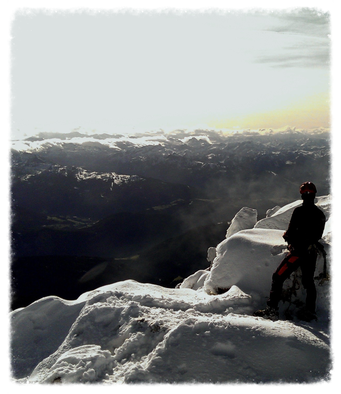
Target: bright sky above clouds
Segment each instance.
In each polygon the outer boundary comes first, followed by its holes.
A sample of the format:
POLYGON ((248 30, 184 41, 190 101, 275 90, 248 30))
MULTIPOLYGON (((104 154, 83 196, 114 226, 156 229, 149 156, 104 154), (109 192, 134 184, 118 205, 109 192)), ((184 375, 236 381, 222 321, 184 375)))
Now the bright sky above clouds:
POLYGON ((12 105, 11 110, 12 138, 33 135, 43 131, 71 131, 80 127, 85 131, 116 133, 201 127, 221 129, 266 128, 279 128, 287 125, 299 128, 329 127, 330 73, 330 24, 328 11, 302 8, 295 9, 231 10, 223 10, 185 10, 173 9, 119 11, 81 8, 59 11, 40 9, 16 13, 11 25, 11 73, 12 105))

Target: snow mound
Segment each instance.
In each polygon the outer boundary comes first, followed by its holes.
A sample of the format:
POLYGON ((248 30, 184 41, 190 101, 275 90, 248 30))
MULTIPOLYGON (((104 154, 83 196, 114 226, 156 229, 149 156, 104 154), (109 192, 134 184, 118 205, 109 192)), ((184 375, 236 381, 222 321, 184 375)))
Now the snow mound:
MULTIPOLYGON (((267 213, 267 217, 257 222, 254 227, 258 228, 277 229, 286 231, 292 214, 295 208, 302 204, 302 200, 298 200, 281 208, 275 207, 273 212, 269 211, 267 213)), ((331 205, 330 196, 324 196, 317 198, 316 204, 324 213, 328 222, 330 215, 330 207, 331 205)))
POLYGON ((269 292, 269 286, 272 274, 285 255, 286 246, 282 236, 283 232, 278 230, 269 231, 264 229, 253 229, 249 230, 243 230, 235 234, 231 237, 225 240, 217 246, 217 256, 214 261, 212 268, 204 283, 204 288, 207 293, 217 293, 217 289, 229 289, 232 285, 236 285, 250 294, 254 295, 257 293, 258 297, 264 298, 269 292))
POLYGON ((65 302, 54 296, 39 300, 27 307, 14 312, 12 327, 15 334, 11 345, 19 362, 14 365, 13 372, 17 381, 28 383, 88 383, 92 382, 115 383, 169 383, 194 382, 201 383, 290 381, 295 382, 309 382, 327 378, 330 363, 328 337, 322 335, 319 326, 305 328, 286 321, 273 322, 248 315, 251 298, 234 285, 227 293, 211 296, 204 292, 187 289, 166 289, 157 285, 143 284, 130 280, 106 286, 85 294, 75 301, 65 302), (33 353, 52 337, 54 341, 44 355, 41 350, 39 358, 27 360, 27 355, 33 353), (62 313, 72 316, 73 324, 60 318, 62 313), (32 324, 29 337, 26 332, 27 324, 32 324), (17 341, 21 336, 25 336, 25 341, 17 341))
POLYGON ((298 200, 294 202, 276 210, 271 216, 262 219, 255 224, 254 228, 272 229, 276 229, 285 231, 287 228, 294 209, 302 204, 302 200, 298 200))
POLYGON ((309 344, 313 338, 305 332, 288 325, 284 328, 280 323, 270 325, 263 321, 257 321, 251 318, 231 314, 227 317, 213 320, 202 317, 190 318, 179 323, 164 336, 162 341, 142 364, 136 366, 130 370, 125 382, 163 382, 174 383, 194 382, 196 383, 282 381, 290 380, 299 381, 311 380, 318 375, 317 368, 325 369, 326 346, 321 341, 311 353, 309 344), (291 359, 292 354, 287 353, 288 347, 295 348, 295 359, 291 359), (307 363, 306 357, 306 351, 313 356, 307 363), (307 373, 307 365, 314 369, 307 373), (318 362, 313 364, 312 359, 318 362), (321 357, 318 361, 314 359, 321 357))
POLYGON ((68 383, 81 382, 85 383, 98 381, 107 375, 111 372, 114 364, 110 351, 106 350, 101 350, 100 346, 94 345, 83 345, 67 351, 60 356, 50 369, 47 370, 42 374, 40 370, 32 374, 30 381, 33 382, 49 382, 54 383, 59 382, 68 383))
MULTIPOLYGON (((318 299, 317 308, 318 320, 308 323, 299 321, 293 313, 290 320, 282 320, 275 322, 252 316, 254 310, 264 306, 269 293, 272 274, 287 252, 282 235, 287 226, 293 209, 299 204, 295 202, 268 212, 267 217, 246 230, 255 216, 253 210, 242 209, 235 217, 232 228, 239 229, 214 248, 215 256, 210 270, 201 270, 186 278, 179 287, 174 289, 128 280, 108 285, 83 294, 77 300, 67 301, 55 296, 46 297, 11 313, 12 374, 15 381, 25 383, 176 383, 195 382, 200 383, 249 382, 308 382, 328 380, 331 363, 329 341, 329 282, 317 283, 318 299)), ((301 277, 299 272, 285 282, 284 290, 295 288, 281 304, 280 316, 298 306, 305 297, 304 289, 296 286, 301 277)), ((328 196, 319 199, 318 203, 329 220, 330 200, 328 196)), ((323 239, 328 254, 330 245, 330 227, 328 219, 323 239)), ((323 260, 319 257, 316 274, 322 271, 323 260)))
MULTIPOLYGON (((244 219, 258 216, 251 210, 243 209, 237 213, 232 222, 234 229, 242 228, 238 232, 231 231, 229 237, 216 246, 216 255, 209 271, 199 271, 184 280, 179 286, 180 288, 203 289, 209 294, 218 294, 228 290, 234 285, 239 287, 242 291, 251 296, 254 308, 263 308, 270 291, 272 275, 288 252, 287 245, 282 237, 284 232, 287 228, 293 211, 296 207, 302 204, 302 200, 298 200, 283 207, 276 207, 268 211, 267 217, 255 223, 253 228, 243 229, 252 222, 244 219)), ((297 270, 284 284, 283 289, 288 295, 288 300, 280 306, 282 312, 288 308, 295 309, 295 305, 303 304, 305 300, 305 291, 300 283, 301 271, 297 270), (295 290, 290 290, 295 284, 295 290)), ((323 235, 322 242, 327 253, 328 272, 330 272, 330 261, 329 257, 331 236, 330 214, 331 196, 322 196, 317 199, 316 205, 325 213, 327 221, 323 235)), ((317 306, 320 317, 325 318, 329 312, 329 283, 319 287, 320 282, 316 280, 318 297, 317 306)), ((318 276, 323 270, 323 256, 318 256, 315 275, 318 276)))

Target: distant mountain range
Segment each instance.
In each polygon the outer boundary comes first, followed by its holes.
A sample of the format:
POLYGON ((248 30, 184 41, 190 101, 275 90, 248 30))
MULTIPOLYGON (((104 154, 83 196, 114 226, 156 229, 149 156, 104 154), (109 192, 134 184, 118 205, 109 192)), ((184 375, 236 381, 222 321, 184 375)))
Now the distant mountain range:
MULTIPOLYGON (((133 279, 175 287, 177 277, 184 277, 199 268, 207 266, 206 251, 208 246, 215 246, 221 239, 235 213, 243 206, 255 207, 263 217, 267 208, 279 204, 284 204, 299 198, 298 189, 301 182, 311 180, 316 184, 320 195, 330 193, 330 142, 328 134, 289 133, 270 135, 239 135, 228 137, 215 133, 201 133, 186 139, 180 131, 177 136, 156 135, 151 143, 131 143, 119 135, 113 136, 99 135, 97 141, 74 142, 72 138, 80 138, 79 133, 68 137, 68 141, 53 141, 37 136, 44 142, 36 149, 12 150, 11 163, 13 278, 13 302, 17 307, 45 295, 43 287, 52 283, 55 275, 65 275, 68 281, 79 281, 88 271, 95 270, 79 283, 80 294, 89 286, 101 286, 101 281, 133 279), (191 248, 191 241, 198 238, 198 232, 203 234, 201 245, 191 248), (26 281, 29 276, 34 295, 30 296, 26 281)), ((65 297, 66 286, 58 295, 65 297)))

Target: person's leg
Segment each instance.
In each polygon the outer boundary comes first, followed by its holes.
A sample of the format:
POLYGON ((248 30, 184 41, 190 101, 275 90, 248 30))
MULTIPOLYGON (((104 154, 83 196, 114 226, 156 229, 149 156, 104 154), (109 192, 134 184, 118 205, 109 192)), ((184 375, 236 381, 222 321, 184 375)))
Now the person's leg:
POLYGON ((302 260, 301 266, 302 274, 302 282, 303 286, 306 290, 307 295, 306 296, 306 309, 310 312, 314 314, 316 307, 316 289, 314 281, 314 277, 316 265, 317 253, 311 252, 305 256, 302 260))
POLYGON ((282 289, 283 283, 291 274, 294 271, 298 268, 299 264, 299 257, 289 254, 281 263, 275 272, 272 277, 272 283, 270 292, 270 296, 267 302, 268 307, 265 309, 258 310, 254 312, 254 316, 262 317, 273 320, 278 320, 278 304, 281 298, 282 289))
POLYGON ((290 277, 291 273, 297 269, 300 263, 300 258, 291 254, 289 254, 281 263, 275 272, 272 277, 272 283, 269 298, 267 302, 268 306, 272 308, 278 308, 278 304, 281 298, 282 289, 284 281, 290 277))

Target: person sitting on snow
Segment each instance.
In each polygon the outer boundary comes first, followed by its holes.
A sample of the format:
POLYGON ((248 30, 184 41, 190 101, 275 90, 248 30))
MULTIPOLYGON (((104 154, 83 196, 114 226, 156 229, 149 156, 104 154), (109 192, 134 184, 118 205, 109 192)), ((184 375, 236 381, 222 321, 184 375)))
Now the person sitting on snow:
POLYGON ((309 321, 316 318, 315 312, 316 298, 316 290, 314 280, 314 275, 318 251, 318 242, 322 236, 324 229, 326 219, 324 214, 314 203, 317 190, 314 184, 310 182, 304 182, 300 187, 300 192, 303 200, 303 204, 294 210, 287 230, 284 234, 283 237, 288 244, 289 253, 276 270, 272 277, 272 283, 269 298, 267 302, 268 307, 263 310, 256 311, 253 315, 273 319, 278 318, 278 304, 281 298, 282 287, 285 280, 289 278, 292 273, 300 267, 302 272, 302 283, 306 291, 306 301, 305 310, 301 314, 301 318, 309 321))

